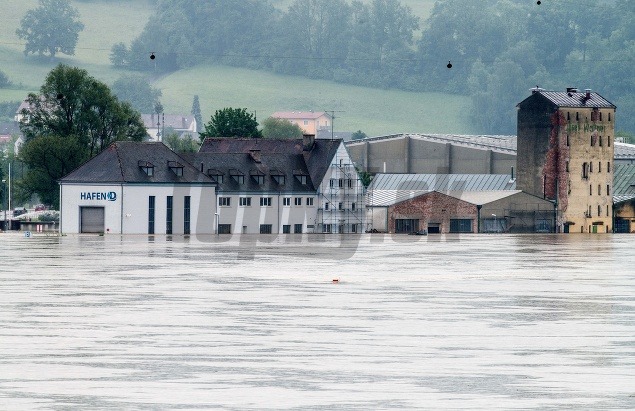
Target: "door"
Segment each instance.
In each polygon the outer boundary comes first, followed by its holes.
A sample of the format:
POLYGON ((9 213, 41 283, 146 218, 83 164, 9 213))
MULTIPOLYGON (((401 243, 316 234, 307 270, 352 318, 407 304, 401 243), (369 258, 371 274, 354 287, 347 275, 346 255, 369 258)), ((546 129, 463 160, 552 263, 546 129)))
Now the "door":
POLYGON ((104 233, 105 221, 105 214, 104 207, 80 207, 80 233, 104 233))

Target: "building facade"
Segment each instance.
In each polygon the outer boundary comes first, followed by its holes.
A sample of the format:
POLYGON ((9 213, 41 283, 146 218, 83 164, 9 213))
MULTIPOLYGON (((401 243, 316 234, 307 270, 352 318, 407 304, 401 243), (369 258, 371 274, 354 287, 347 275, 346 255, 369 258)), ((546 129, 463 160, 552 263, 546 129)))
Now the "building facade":
POLYGON ((281 111, 273 113, 271 117, 288 120, 293 124, 298 125, 303 131, 303 133, 311 135, 316 135, 321 131, 325 131, 332 132, 332 117, 328 113, 321 111, 313 112, 315 111, 281 111))
POLYGON ((583 93, 571 88, 564 92, 546 91, 539 88, 532 90, 532 94, 518 105, 517 166, 517 188, 523 191, 552 201, 557 209, 557 229, 561 232, 601 233, 613 231, 612 194, 614 159, 614 136, 615 106, 598 94, 587 90, 583 93))
POLYGON ((60 180, 60 232, 64 234, 87 233, 129 234, 214 234, 215 183, 161 143, 115 142, 96 156, 60 180))

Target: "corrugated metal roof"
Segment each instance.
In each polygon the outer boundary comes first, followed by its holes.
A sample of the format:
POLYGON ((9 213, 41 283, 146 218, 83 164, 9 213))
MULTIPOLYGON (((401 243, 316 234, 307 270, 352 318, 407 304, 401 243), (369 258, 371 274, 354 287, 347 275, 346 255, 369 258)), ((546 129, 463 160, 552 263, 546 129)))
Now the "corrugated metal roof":
POLYGON ((614 159, 624 159, 635 158, 635 145, 626 143, 614 142, 614 159))
POLYGON ((635 194, 631 194, 633 195, 619 195, 613 196, 613 203, 616 204, 622 203, 628 201, 635 199, 635 194))
POLYGON ((617 196, 622 195, 626 195, 635 194, 635 165, 629 164, 615 164, 614 168, 613 185, 613 193, 617 196))
POLYGON ((368 190, 407 190, 446 191, 474 191, 497 190, 510 190, 515 189, 516 181, 512 180, 510 174, 376 174, 368 190))
POLYGON ((510 175, 486 174, 377 174, 368 189, 367 194, 367 204, 371 206, 387 206, 416 197, 420 195, 435 191, 447 194, 462 199, 461 195, 476 200, 480 198, 484 199, 504 195, 500 192, 507 191, 513 193, 516 187, 516 180, 511 180, 510 175), (486 194, 467 194, 471 192, 498 192, 499 194, 490 194, 488 198, 486 194))

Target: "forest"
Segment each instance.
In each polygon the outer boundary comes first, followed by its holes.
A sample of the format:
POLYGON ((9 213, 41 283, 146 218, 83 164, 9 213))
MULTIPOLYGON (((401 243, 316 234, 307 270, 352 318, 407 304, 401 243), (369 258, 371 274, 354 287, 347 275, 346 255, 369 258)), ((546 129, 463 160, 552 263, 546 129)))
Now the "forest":
POLYGON ((146 72, 153 71, 167 73, 196 65, 202 62, 261 70, 376 88, 416 91, 432 91, 470 96, 473 101, 470 118, 480 132, 490 134, 514 134, 516 130, 515 105, 528 95, 528 89, 535 86, 557 90, 567 87, 591 88, 615 103, 620 113, 619 129, 635 133, 635 119, 630 115, 635 109, 633 61, 635 57, 635 2, 628 0, 565 0, 540 2, 525 0, 437 0, 428 21, 420 21, 409 7, 396 0, 349 1, 343 0, 295 0, 283 11, 262 0, 157 0, 157 8, 140 35, 128 44, 118 43, 112 46, 110 60, 113 66, 146 72))

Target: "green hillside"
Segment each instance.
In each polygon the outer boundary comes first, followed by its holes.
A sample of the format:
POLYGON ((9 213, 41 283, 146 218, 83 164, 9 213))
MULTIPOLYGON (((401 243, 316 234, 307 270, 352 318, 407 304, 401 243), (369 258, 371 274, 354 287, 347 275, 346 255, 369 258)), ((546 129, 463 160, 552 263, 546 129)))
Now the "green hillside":
MULTIPOLYGON (((330 82, 275 75, 271 73, 210 65, 201 65, 193 68, 176 72, 157 80, 154 85, 163 91, 162 102, 167 113, 190 113, 193 95, 199 94, 204 121, 208 120, 215 110, 226 107, 245 107, 256 112, 260 121, 276 111, 287 110, 336 110, 335 129, 342 131, 354 131, 360 129, 370 135, 406 132, 470 133, 471 128, 466 115, 470 102, 467 97, 430 93, 415 93, 381 90, 349 86, 330 82)), ((152 5, 146 0, 101 1, 97 0, 72 1, 78 9, 85 28, 81 33, 75 57, 62 55, 54 61, 23 56, 23 47, 15 32, 25 11, 37 7, 37 0, 3 0, 3 12, 0 16, 0 68, 15 85, 12 89, 0 89, 0 101, 14 101, 22 99, 27 92, 37 90, 50 70, 60 62, 86 69, 93 76, 109 84, 127 72, 112 69, 109 64, 110 47, 117 42, 130 43, 142 30, 152 12, 152 5)), ((423 17, 431 10, 433 0, 404 0, 416 14, 423 17)), ((279 0, 274 3, 280 8, 289 0, 279 0)))

